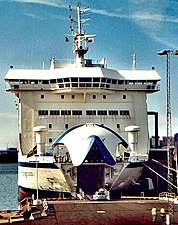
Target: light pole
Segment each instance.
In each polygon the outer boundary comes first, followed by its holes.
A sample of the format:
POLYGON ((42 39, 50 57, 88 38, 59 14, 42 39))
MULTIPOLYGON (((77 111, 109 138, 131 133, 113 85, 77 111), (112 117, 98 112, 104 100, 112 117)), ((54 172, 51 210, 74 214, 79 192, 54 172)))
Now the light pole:
MULTIPOLYGON (((167 178, 169 182, 168 185, 168 192, 172 193, 173 191, 173 185, 172 187, 173 179, 173 174, 171 169, 169 168, 172 168, 173 160, 173 152, 171 146, 172 127, 171 122, 171 91, 170 72, 170 56, 171 54, 178 55, 178 50, 172 51, 174 50, 162 50, 156 53, 161 56, 166 56, 166 79, 167 91, 166 106, 167 124, 167 153, 168 169, 167 178)), ((170 201, 169 206, 169 216, 173 216, 174 212, 172 203, 170 201)))
POLYGON ((173 52, 170 50, 163 50, 158 52, 159 55, 162 56, 166 55, 166 75, 167 91, 166 107, 167 121, 167 149, 169 149, 171 142, 170 137, 171 139, 171 107, 170 90, 170 54, 173 52))
POLYGON ((37 160, 39 156, 39 155, 36 154, 35 156, 36 158, 36 193, 37 197, 36 195, 37 205, 38 203, 39 195, 38 191, 39 187, 37 186, 39 186, 38 173, 38 164, 39 160, 38 162, 37 160))
POLYGON ((171 145, 171 134, 172 136, 171 131, 171 94, 170 77, 170 54, 178 55, 178 50, 172 51, 174 50, 162 50, 157 53, 157 54, 161 56, 166 56, 166 75, 167 91, 167 98, 166 103, 167 119, 167 146, 168 150, 171 145))

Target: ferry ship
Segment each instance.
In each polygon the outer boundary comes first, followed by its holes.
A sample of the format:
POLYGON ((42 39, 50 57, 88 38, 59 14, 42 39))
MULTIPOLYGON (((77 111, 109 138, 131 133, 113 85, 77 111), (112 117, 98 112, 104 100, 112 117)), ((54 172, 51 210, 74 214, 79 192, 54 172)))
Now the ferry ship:
POLYGON ((59 198, 75 198, 78 192, 87 195, 92 195, 101 188, 106 188, 113 196, 117 196, 125 190, 131 189, 138 184, 143 168, 141 162, 148 161, 149 147, 148 118, 147 105, 147 95, 154 93, 159 91, 159 86, 160 76, 154 69, 146 70, 138 70, 135 68, 128 70, 109 69, 105 59, 95 62, 91 59, 86 58, 86 54, 95 37, 95 34, 87 34, 84 30, 82 25, 84 21, 82 15, 88 9, 82 9, 79 5, 76 9, 76 19, 70 16, 73 41, 73 50, 75 57, 74 63, 60 63, 54 58, 51 59, 51 64, 49 69, 15 69, 12 65, 5 76, 6 90, 16 95, 18 99, 19 147, 18 168, 18 177, 19 193, 22 198, 29 196, 33 194, 38 198, 46 198, 50 197, 59 198))
POLYGON ((9 147, 5 149, 0 149, 0 163, 17 163, 18 161, 18 152, 17 148, 13 147, 9 147))

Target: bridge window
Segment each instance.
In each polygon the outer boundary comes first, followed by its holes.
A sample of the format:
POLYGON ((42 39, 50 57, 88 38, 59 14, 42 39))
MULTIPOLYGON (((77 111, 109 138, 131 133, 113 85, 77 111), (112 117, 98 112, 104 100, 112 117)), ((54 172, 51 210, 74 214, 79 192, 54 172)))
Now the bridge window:
POLYGON ((100 78, 93 78, 93 82, 100 82, 100 78))
POLYGON ((70 82, 69 79, 70 78, 64 78, 64 82, 70 82))
POLYGON ((64 88, 64 84, 59 84, 59 88, 64 88))
POLYGON ((117 80, 113 79, 112 78, 112 82, 111 80, 112 84, 117 84, 117 80))
POLYGON ((93 87, 99 87, 99 83, 93 83, 93 87))
POLYGON ((56 83, 56 79, 51 79, 53 80, 50 80, 51 85, 52 83, 56 83))
POLYGON ((72 83, 72 87, 78 87, 78 83, 72 83))
POLYGON ((42 80, 42 83, 45 84, 49 84, 49 80, 42 80))
POLYGON ((106 78, 101 78, 101 82, 105 82, 106 80, 106 78))
POLYGON ((91 78, 79 78, 79 82, 85 82, 83 83, 87 82, 91 82, 91 78))
POLYGON ((78 82, 78 78, 71 78, 71 82, 78 82))
POLYGON ((65 86, 65 87, 69 88, 67 87, 70 87, 70 83, 66 83, 65 86))
POLYGON ((63 81, 60 77, 60 79, 57 79, 58 84, 59 83, 63 83, 63 81))
POLYGON ((124 81, 122 80, 118 80, 118 85, 120 85, 124 84, 124 81))

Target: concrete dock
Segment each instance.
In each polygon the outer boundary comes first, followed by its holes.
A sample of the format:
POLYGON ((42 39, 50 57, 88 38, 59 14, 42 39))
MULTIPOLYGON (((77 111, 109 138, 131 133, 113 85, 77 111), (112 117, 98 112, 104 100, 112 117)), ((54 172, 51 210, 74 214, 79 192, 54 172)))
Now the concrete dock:
MULTIPOLYGON (((165 201, 153 200, 129 200, 107 201, 102 201, 74 200, 64 201, 60 201, 48 201, 48 205, 49 207, 48 212, 48 216, 39 218, 32 220, 27 220, 19 222, 14 222, 14 224, 33 225, 132 225, 139 225, 162 224, 160 214, 158 210, 157 220, 156 223, 152 223, 151 211, 152 207, 156 206, 159 211, 163 204, 167 212, 169 207, 169 203, 165 201)), ((174 204, 174 216, 172 219, 171 224, 178 224, 178 204, 174 204)), ((9 224, 11 223, 3 221, 4 224, 9 224)))

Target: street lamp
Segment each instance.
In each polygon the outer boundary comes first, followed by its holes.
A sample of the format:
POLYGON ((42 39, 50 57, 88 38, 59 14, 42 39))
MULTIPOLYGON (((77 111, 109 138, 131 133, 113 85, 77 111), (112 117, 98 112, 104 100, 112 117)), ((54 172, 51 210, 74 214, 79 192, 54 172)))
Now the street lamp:
POLYGON ((38 166, 39 160, 38 162, 39 157, 38 159, 39 155, 35 154, 36 160, 36 196, 37 194, 36 199, 38 205, 39 193, 38 194, 39 190, 38 192, 39 187, 39 183, 38 172, 38 166))
MULTIPOLYGON (((166 105, 167 121, 167 151, 168 169, 167 178, 169 182, 168 185, 168 192, 172 193, 173 187, 172 188, 173 178, 173 174, 171 169, 169 168, 172 168, 173 158, 173 152, 171 146, 171 138, 172 134, 171 129, 172 131, 171 122, 171 88, 170 83, 170 56, 171 54, 176 55, 178 55, 178 50, 172 51, 174 50, 162 50, 156 53, 161 56, 166 56, 166 75, 167 93, 166 105)), ((173 206, 170 202, 169 207, 169 213, 172 217, 174 212, 173 210, 173 206)))
POLYGON ((29 161, 29 163, 37 164, 36 165, 36 200, 34 200, 34 203, 32 203, 38 205, 39 201, 39 174, 38 167, 39 159, 39 155, 37 154, 33 155, 37 158, 36 159, 32 161, 29 161))
POLYGON ((170 56, 171 54, 176 55, 178 55, 178 50, 172 51, 174 50, 162 50, 156 53, 161 56, 167 55, 166 56, 166 75, 167 91, 167 99, 166 103, 167 105, 166 109, 167 113, 167 149, 169 149, 171 145, 171 134, 172 136, 171 131, 171 94, 170 77, 170 56))
POLYGON ((167 55, 166 56, 166 74, 167 90, 167 95, 166 104, 167 120, 167 149, 169 149, 171 140, 170 141, 171 135, 171 109, 170 92, 170 54, 174 51, 168 50, 162 50, 157 53, 157 54, 161 56, 167 55))

